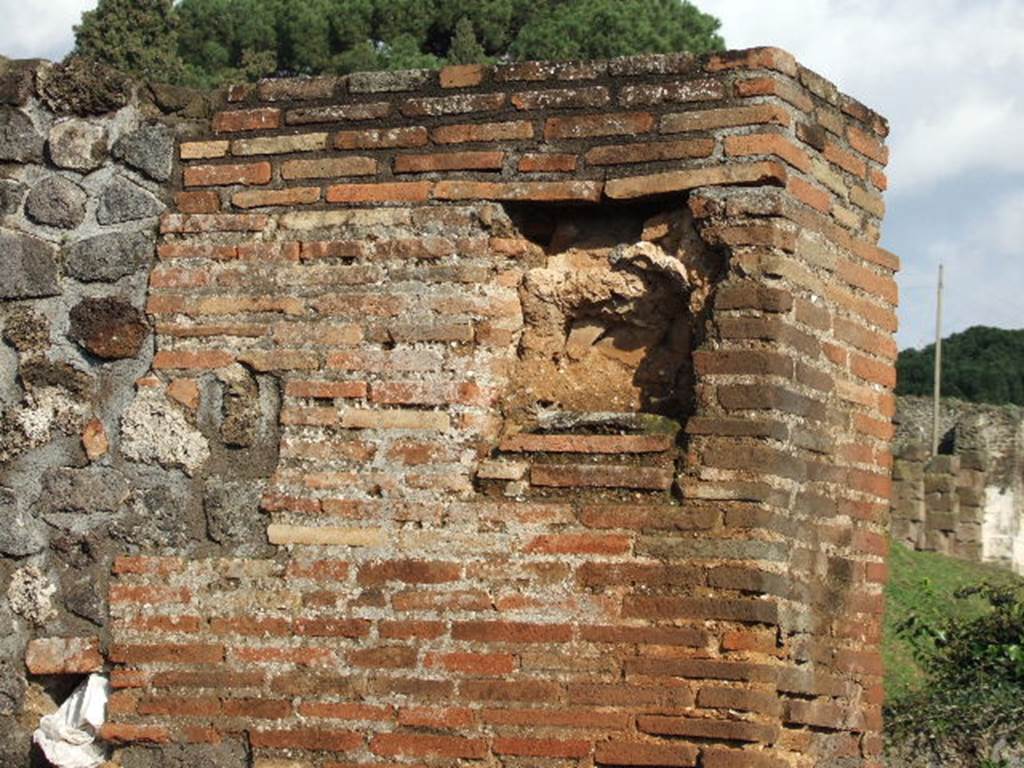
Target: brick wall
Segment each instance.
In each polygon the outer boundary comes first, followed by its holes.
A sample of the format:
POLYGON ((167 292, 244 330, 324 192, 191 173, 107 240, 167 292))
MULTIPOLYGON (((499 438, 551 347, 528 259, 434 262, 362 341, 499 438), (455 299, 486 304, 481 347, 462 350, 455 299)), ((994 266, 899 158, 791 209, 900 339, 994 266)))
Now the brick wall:
POLYGON ((207 129, 182 139, 173 184, 177 210, 164 215, 147 300, 157 351, 121 429, 162 417, 188 439, 136 444, 127 460, 156 459, 200 483, 211 469, 259 490, 259 508, 237 524, 206 526, 219 547, 127 547, 113 564, 105 651, 116 690, 103 733, 128 767, 157 750, 224 765, 297 766, 481 763, 516 765, 705 766, 878 765, 882 671, 878 652, 891 462, 896 258, 877 247, 886 156, 883 120, 774 48, 706 57, 654 56, 585 64, 527 64, 275 81, 234 89, 207 129))

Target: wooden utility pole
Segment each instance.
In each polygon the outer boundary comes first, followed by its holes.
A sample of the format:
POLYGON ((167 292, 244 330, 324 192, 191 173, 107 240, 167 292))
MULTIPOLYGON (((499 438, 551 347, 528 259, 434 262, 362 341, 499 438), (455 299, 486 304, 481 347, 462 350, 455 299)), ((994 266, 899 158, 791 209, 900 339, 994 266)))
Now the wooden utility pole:
POLYGON ((941 386, 942 336, 943 269, 941 262, 938 271, 936 314, 936 331, 934 351, 933 415, 932 446, 932 455, 938 455, 940 436, 940 408, 941 386))

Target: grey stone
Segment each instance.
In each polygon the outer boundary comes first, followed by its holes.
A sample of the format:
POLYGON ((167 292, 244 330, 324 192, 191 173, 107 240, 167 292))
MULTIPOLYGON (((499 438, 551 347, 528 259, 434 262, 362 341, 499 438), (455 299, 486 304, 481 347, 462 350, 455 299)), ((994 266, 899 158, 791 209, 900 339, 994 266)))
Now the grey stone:
POLYGON ((86 192, 78 185, 68 179, 58 176, 50 176, 37 183, 30 191, 25 202, 25 212, 28 217, 38 223, 64 229, 73 229, 84 221, 88 197, 86 192))
POLYGON ((0 229, 0 274, 4 275, 0 283, 0 299, 13 299, 36 298, 58 295, 60 291, 57 280, 58 272, 55 247, 35 237, 0 229))
POLYGON ((123 768, 194 768, 198 766, 207 766, 218 768, 247 768, 250 764, 248 751, 242 743, 236 740, 226 740, 217 745, 185 745, 179 744, 162 746, 158 748, 130 747, 120 752, 120 762, 123 768))
POLYGON ((51 129, 49 136, 49 152, 52 162, 59 167, 87 173, 102 166, 107 157, 108 134, 104 126, 81 119, 70 119, 56 123, 51 129))
POLYGON ((126 135, 116 142, 113 149, 114 157, 129 166, 138 170, 156 181, 165 181, 170 178, 173 166, 174 146, 174 137, 170 129, 162 125, 145 125, 126 135))
POLYGON ((19 669, 9 661, 0 661, 0 715, 10 715, 20 711, 25 688, 25 680, 19 669))
POLYGON ((43 491, 37 504, 42 512, 113 513, 119 511, 130 495, 130 487, 124 476, 112 467, 92 466, 84 468, 72 468, 66 467, 50 469, 43 475, 43 491))
POLYGON ((121 176, 116 176, 102 191, 97 212, 97 219, 100 224, 106 225, 127 222, 156 216, 163 212, 166 206, 149 192, 121 176))
POLYGON ((42 162, 45 143, 45 138, 35 127, 28 115, 16 109, 9 107, 2 107, 0 111, 0 161, 9 161, 21 163, 42 162))
POLYGON ((196 508, 190 503, 190 488, 185 483, 166 481, 166 475, 164 480, 153 481, 160 483, 135 494, 128 511, 118 518, 109 528, 110 536, 127 544, 144 548, 185 547, 193 537, 193 532, 201 526, 196 508))
POLYGON ((211 477, 205 482, 204 505, 208 535, 213 541, 250 554, 266 546, 266 520, 260 509, 260 501, 264 484, 258 481, 233 481, 218 477, 211 477))
POLYGON ((25 557, 41 551, 46 545, 46 538, 41 525, 18 508, 15 494, 8 489, 0 488, 0 519, 3 523, 0 527, 0 553, 12 557, 25 557))
POLYGON ((27 189, 24 184, 8 179, 0 179, 0 214, 9 214, 14 213, 19 209, 24 198, 27 189))
POLYGON ((75 243, 68 250, 65 267, 69 275, 84 282, 105 281, 113 281, 137 271, 147 265, 153 256, 154 248, 153 237, 144 233, 111 233, 99 235, 75 243))
POLYGON ((101 627, 105 623, 107 616, 107 609, 104 590, 96 589, 99 582, 99 574, 79 573, 74 581, 63 579, 62 583, 65 607, 72 613, 101 627))

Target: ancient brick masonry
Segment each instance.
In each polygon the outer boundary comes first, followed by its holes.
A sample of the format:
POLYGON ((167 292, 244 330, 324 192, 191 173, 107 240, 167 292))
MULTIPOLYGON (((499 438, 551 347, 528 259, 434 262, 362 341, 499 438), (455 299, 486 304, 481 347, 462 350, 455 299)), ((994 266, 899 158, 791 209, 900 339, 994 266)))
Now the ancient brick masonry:
MULTIPOLYGON (((528 64, 271 81, 234 90, 206 133, 180 142, 175 212, 165 215, 147 300, 158 343, 145 396, 243 447, 258 439, 253 412, 275 414, 275 459, 261 503, 273 557, 195 557, 189 552, 133 550, 116 560, 110 591, 110 659, 115 689, 103 738, 129 748, 204 749, 240 743, 258 766, 521 765, 764 767, 879 765, 882 686, 878 651, 888 510, 897 259, 877 246, 885 181, 885 121, 775 48, 705 57, 653 56, 583 64, 528 64), (214 382, 223 396, 214 410, 206 399, 214 382)), ((179 458, 194 473, 207 458, 199 452, 179 458)))

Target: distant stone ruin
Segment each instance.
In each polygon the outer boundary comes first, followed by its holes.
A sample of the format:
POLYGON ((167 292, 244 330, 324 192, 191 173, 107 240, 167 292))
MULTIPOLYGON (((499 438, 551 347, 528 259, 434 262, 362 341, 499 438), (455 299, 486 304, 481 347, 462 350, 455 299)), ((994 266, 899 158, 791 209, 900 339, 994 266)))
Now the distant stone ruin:
POLYGON ((897 404, 892 537, 915 550, 935 551, 979 562, 991 562, 1024 574, 1024 409, 1014 406, 987 406, 952 400, 943 401, 942 410, 940 455, 931 457, 931 400, 904 396, 897 404))

